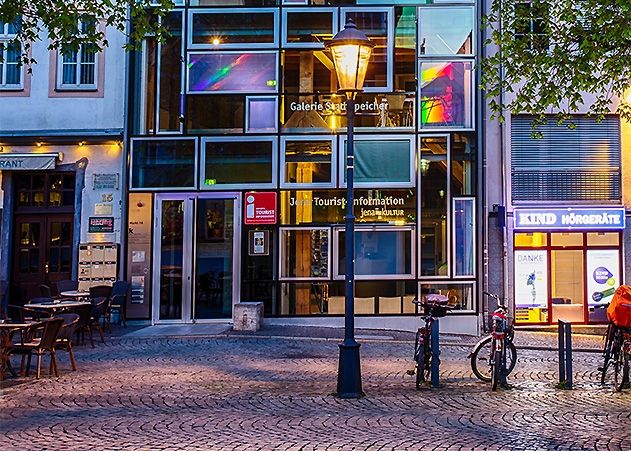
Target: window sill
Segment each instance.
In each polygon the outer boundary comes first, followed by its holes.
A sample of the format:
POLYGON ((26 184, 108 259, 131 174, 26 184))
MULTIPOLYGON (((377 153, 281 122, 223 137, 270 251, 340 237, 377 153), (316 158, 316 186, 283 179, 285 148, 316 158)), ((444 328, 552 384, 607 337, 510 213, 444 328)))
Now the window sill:
POLYGON ((71 92, 99 92, 98 88, 92 87, 85 87, 87 88, 79 87, 57 87, 56 89, 55 87, 55 92, 60 92, 64 93, 71 92))
POLYGON ((0 87, 0 92, 22 92, 24 91, 24 87, 20 86, 21 87, 0 87))

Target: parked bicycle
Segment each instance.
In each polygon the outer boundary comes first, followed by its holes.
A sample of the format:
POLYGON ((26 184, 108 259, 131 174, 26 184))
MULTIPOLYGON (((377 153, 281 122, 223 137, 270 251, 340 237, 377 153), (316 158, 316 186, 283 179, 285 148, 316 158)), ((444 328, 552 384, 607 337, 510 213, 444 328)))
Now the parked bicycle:
POLYGON ((415 298, 412 302, 424 309, 424 314, 420 317, 424 322, 423 326, 418 328, 415 341, 414 356, 415 370, 408 370, 408 374, 416 374, 416 389, 419 390, 422 383, 431 379, 431 372, 433 356, 433 351, 431 345, 431 332, 434 319, 444 317, 451 308, 447 305, 449 300, 447 296, 436 294, 429 294, 425 296, 423 301, 419 301, 415 298))
POLYGON ((613 381, 615 390, 619 392, 630 384, 631 347, 631 328, 622 327, 610 322, 608 326, 603 354, 604 360, 603 365, 599 370, 601 373, 601 384, 605 383, 607 375, 607 371, 611 365, 613 371, 613 381))
POLYGON ((502 377, 502 371, 504 371, 504 376, 508 376, 514 369, 517 359, 517 354, 515 346, 513 342, 514 336, 514 328, 508 316, 508 308, 503 300, 498 296, 488 292, 484 292, 484 294, 496 300, 498 304, 492 315, 491 333, 480 339, 469 356, 472 370, 477 378, 485 382, 491 382, 492 390, 495 391, 502 377))

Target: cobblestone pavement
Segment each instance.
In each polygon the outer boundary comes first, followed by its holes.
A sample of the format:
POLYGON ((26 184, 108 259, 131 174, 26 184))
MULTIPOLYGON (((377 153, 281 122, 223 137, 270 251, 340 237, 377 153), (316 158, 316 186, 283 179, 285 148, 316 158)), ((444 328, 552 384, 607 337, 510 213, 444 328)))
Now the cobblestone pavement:
POLYGON ((364 399, 343 401, 331 395, 335 391, 338 349, 336 341, 328 340, 220 336, 216 337, 163 338, 112 338, 104 345, 77 348, 78 372, 70 372, 67 354, 60 357, 61 378, 26 378, 4 381, 0 398, 0 446, 1 450, 52 449, 147 449, 251 450, 288 449, 321 450, 381 449, 440 450, 473 449, 552 449, 631 450, 631 390, 616 394, 610 385, 598 385, 598 353, 574 353, 575 391, 558 390, 554 386, 557 372, 556 353, 548 351, 520 350, 518 364, 510 380, 514 388, 491 393, 488 385, 473 379, 466 357, 469 347, 455 345, 442 347, 442 388, 415 390, 412 376, 405 375, 410 365, 411 343, 396 341, 365 340, 361 346, 364 399))

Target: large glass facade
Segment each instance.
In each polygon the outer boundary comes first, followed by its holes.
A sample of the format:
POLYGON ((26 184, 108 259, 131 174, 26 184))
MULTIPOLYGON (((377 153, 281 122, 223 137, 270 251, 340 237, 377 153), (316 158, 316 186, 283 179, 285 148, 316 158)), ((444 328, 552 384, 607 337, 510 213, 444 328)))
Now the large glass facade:
POLYGON ((476 3, 418 0, 368 2, 264 0, 247 2, 194 0, 178 6, 163 22, 175 31, 165 44, 148 36, 134 68, 137 111, 133 119, 130 190, 147 192, 168 191, 240 196, 244 213, 235 210, 235 239, 241 240, 241 253, 234 258, 241 300, 264 301, 266 316, 344 315, 344 299, 346 187, 346 104, 339 92, 331 56, 323 46, 351 19, 376 44, 369 65, 364 92, 357 94, 355 117, 355 191, 354 212, 356 219, 356 313, 360 315, 409 315, 418 313, 412 299, 431 293, 447 293, 458 314, 476 314, 478 243, 478 154, 475 113, 476 3), (248 224, 245 210, 246 192, 276 193, 276 221, 268 224, 248 224))

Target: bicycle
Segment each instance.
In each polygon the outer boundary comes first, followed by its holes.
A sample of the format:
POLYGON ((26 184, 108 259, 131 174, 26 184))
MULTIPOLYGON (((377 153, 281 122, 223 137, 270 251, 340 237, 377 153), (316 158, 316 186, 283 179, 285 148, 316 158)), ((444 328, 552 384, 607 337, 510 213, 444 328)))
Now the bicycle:
POLYGON ((622 391, 630 382, 631 348, 631 328, 620 327, 611 322, 609 322, 603 354, 605 360, 602 368, 598 368, 601 372, 601 384, 604 384, 608 367, 613 365, 613 381, 614 389, 618 392, 622 391))
POLYGON ((499 303, 492 316, 492 325, 490 334, 480 339, 469 356, 472 370, 476 377, 485 382, 491 382, 492 390, 496 390, 502 376, 502 369, 505 368, 505 376, 508 376, 513 370, 517 361, 517 352, 513 342, 514 338, 514 328, 508 317, 508 308, 500 297, 488 292, 484 292, 484 294, 496 300, 499 303))
POLYGON ((415 341, 414 358, 415 366, 415 370, 408 370, 408 374, 412 375, 416 373, 416 389, 419 390, 422 383, 431 379, 431 373, 433 354, 431 346, 431 330, 434 319, 446 316, 447 312, 452 309, 447 304, 449 300, 447 296, 436 294, 430 294, 425 297, 425 301, 418 301, 416 298, 411 302, 424 308, 424 313, 421 317, 424 321, 424 325, 417 330, 415 341))

